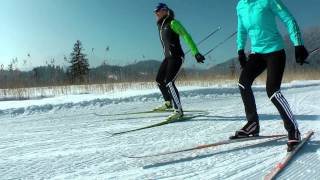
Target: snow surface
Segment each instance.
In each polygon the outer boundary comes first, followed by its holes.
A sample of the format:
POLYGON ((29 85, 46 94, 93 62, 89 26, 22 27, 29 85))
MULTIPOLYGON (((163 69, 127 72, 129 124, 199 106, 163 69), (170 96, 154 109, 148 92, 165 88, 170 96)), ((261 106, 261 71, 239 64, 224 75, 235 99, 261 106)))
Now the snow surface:
MULTIPOLYGON (((118 116, 98 116, 93 113, 110 114, 129 112, 135 112, 148 110, 162 102, 158 90, 127 91, 116 94, 90 94, 61 96, 36 100, 16 101, 0 101, 0 179, 148 179, 262 179, 285 156, 286 140, 282 140, 256 145, 251 144, 262 140, 240 143, 195 151, 157 157, 134 159, 123 157, 127 155, 145 155, 193 147, 202 144, 211 143, 226 139, 245 123, 244 110, 238 90, 235 85, 226 85, 207 88, 195 87, 185 87, 181 89, 182 102, 185 110, 206 110, 210 113, 205 116, 182 122, 111 137, 106 132, 117 132, 145 126, 162 121, 169 114, 153 114, 118 116)), ((302 132, 306 132, 311 129, 316 132, 311 141, 300 152, 286 170, 281 173, 278 179, 319 179, 320 165, 320 139, 318 133, 320 129, 320 81, 301 81, 283 85, 282 91, 291 106, 302 132)), ((264 86, 255 86, 254 90, 261 122, 261 134, 265 135, 285 133, 281 119, 266 95, 264 86)))

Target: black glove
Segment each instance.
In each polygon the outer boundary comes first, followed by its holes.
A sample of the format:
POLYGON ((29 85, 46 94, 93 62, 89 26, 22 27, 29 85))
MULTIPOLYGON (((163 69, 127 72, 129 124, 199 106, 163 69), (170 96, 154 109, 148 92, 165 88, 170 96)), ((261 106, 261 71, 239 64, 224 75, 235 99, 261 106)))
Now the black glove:
POLYGON ((195 55, 195 57, 198 63, 204 63, 205 58, 202 54, 198 53, 195 55))
POLYGON ((298 46, 295 46, 295 54, 296 62, 300 64, 301 65, 305 64, 304 63, 308 64, 309 63, 305 61, 309 55, 308 50, 307 52, 306 48, 302 45, 298 46))
POLYGON ((247 60, 246 54, 245 54, 244 50, 239 50, 238 53, 238 59, 240 63, 242 69, 246 66, 247 60))

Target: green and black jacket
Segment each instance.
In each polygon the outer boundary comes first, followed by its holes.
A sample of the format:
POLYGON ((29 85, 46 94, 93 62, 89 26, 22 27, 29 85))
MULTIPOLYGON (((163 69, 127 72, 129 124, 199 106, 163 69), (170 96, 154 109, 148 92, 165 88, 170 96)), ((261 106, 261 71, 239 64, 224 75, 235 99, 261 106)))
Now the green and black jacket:
POLYGON ((191 50, 191 51, 194 56, 199 52, 196 45, 189 34, 180 22, 176 20, 170 16, 166 16, 158 21, 158 26, 160 38, 163 48, 165 57, 180 57, 178 58, 184 57, 184 53, 181 46, 179 37, 181 36, 187 44, 191 50))

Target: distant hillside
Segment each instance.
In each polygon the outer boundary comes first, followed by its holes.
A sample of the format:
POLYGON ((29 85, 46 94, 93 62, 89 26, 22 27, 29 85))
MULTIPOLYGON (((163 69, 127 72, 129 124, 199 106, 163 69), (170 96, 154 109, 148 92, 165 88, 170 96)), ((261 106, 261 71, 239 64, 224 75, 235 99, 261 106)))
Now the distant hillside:
POLYGON ((124 67, 125 69, 134 71, 134 70, 138 72, 152 72, 157 71, 161 63, 160 61, 154 60, 149 60, 145 61, 141 61, 136 63, 137 64, 133 64, 125 66, 124 67))
MULTIPOLYGON (((153 60, 146 60, 122 67, 105 65, 92 69, 90 73, 92 78, 96 80, 98 79, 108 81, 112 80, 139 81, 146 81, 151 80, 153 81, 156 76, 159 66, 160 68, 161 61, 153 60)), ((189 79, 198 78, 198 79, 210 77, 217 77, 229 75, 233 76, 240 72, 240 66, 237 57, 235 57, 228 60, 223 63, 216 65, 205 70, 186 68, 184 67, 181 71, 179 77, 182 78, 189 79)), ((315 53, 310 56, 307 61, 311 63, 301 66, 295 62, 295 54, 294 47, 290 41, 288 36, 285 37, 287 59, 286 72, 295 72, 316 71, 320 71, 320 52, 315 53)), ((305 44, 308 50, 311 51, 316 48, 320 46, 320 28, 310 28, 303 33, 305 44)))
POLYGON ((150 80, 150 79, 155 77, 156 74, 161 63, 160 61, 152 60, 147 60, 145 61, 140 61, 134 64, 123 66, 101 65, 101 66, 94 68, 90 70, 90 79, 94 79, 96 81, 122 81, 126 80, 130 81, 134 80, 137 81, 150 80))
MULTIPOLYGON (((69 71, 59 66, 53 65, 36 67, 30 71, 21 71, 17 69, 1 69, 0 74, 0 88, 34 87, 37 86, 50 86, 71 84, 69 71)), ((152 60, 146 60, 124 66, 117 66, 105 64, 90 69, 86 84, 87 83, 99 83, 122 82, 149 81, 154 81, 162 61, 152 60)), ((179 74, 179 79, 190 80, 200 80, 198 81, 217 79, 225 80, 227 78, 235 78, 240 71, 240 68, 237 56, 222 63, 206 69, 196 69, 188 68, 184 65, 179 74)), ((298 65, 295 61, 294 54, 294 48, 287 35, 285 38, 286 46, 287 61, 285 78, 288 80, 294 80, 298 77, 302 79, 320 79, 320 51, 314 54, 307 60, 311 63, 303 66, 298 65)), ((320 27, 316 28, 311 28, 304 31, 303 35, 306 47, 311 51, 316 48, 320 47, 320 27)))

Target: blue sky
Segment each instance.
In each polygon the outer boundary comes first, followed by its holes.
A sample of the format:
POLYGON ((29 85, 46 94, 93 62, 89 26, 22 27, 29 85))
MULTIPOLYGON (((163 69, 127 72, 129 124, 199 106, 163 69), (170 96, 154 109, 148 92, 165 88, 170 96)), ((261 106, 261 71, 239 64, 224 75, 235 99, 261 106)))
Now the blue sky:
MULTIPOLYGON (((76 40, 81 40, 88 56, 91 66, 97 66, 107 59, 107 63, 121 65, 132 63, 137 60, 148 59, 162 60, 162 50, 159 40, 153 9, 159 1, 151 0, 1 0, 0 5, 0 64, 8 65, 13 58, 17 57, 20 69, 29 68, 44 64, 54 58, 57 64, 68 65, 63 60, 64 55, 68 57, 76 40), (28 63, 23 65, 23 59, 28 63), (105 50, 109 45, 110 51, 105 50)), ((238 0, 168 0, 163 2, 167 3, 176 13, 177 19, 183 23, 196 42, 221 25, 222 30, 198 48, 204 53, 224 38, 235 31, 237 25, 235 8, 238 0)), ((320 12, 318 8, 320 4, 320 0, 283 0, 296 18, 302 29, 315 26, 320 26, 320 12)), ((207 62, 210 65, 222 62, 236 55, 236 41, 233 39, 211 54, 207 62)), ((188 55, 187 60, 189 65, 195 61, 188 55)), ((280 26, 284 33, 284 27, 280 26)))

